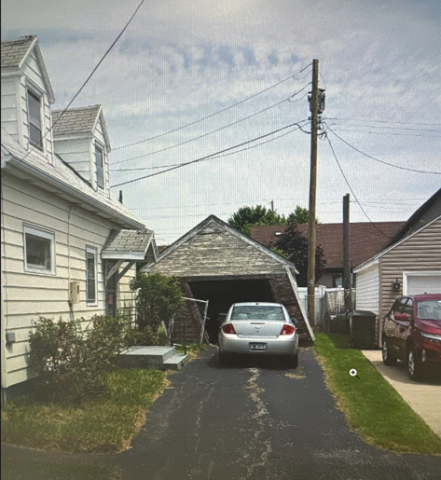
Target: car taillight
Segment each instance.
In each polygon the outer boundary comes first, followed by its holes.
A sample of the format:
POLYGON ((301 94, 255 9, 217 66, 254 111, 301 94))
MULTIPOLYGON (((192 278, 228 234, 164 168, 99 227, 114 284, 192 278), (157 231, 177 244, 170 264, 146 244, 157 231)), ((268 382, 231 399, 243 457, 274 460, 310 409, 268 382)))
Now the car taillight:
POLYGON ((291 335, 295 332, 295 328, 291 325, 287 324, 285 324, 282 329, 280 333, 280 335, 291 335))
POLYGON ((236 332, 234 328, 233 324, 227 324, 222 327, 222 331, 226 334, 236 334, 236 332))

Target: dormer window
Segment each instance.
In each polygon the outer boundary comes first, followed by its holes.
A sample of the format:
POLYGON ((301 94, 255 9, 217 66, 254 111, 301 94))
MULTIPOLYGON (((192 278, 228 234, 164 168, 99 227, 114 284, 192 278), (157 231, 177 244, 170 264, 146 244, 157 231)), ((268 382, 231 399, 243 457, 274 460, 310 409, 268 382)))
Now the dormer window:
POLYGON ((104 189, 104 153, 102 148, 95 144, 95 159, 96 167, 97 185, 99 188, 104 189))
POLYGON ((41 98, 29 90, 28 90, 27 94, 28 100, 28 111, 29 133, 30 144, 43 150, 42 122, 41 119, 41 98))

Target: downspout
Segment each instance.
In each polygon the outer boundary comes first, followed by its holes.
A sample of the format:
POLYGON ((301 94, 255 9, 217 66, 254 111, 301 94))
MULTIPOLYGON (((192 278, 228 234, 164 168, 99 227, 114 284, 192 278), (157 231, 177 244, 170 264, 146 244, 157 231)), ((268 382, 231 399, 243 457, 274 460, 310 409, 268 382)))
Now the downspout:
POLYGON ((71 264, 71 244, 70 242, 71 238, 70 232, 71 220, 71 216, 73 208, 72 206, 69 206, 68 215, 68 224, 67 237, 68 259, 68 291, 67 289, 68 295, 68 300, 70 315, 70 319, 74 321, 73 304, 70 297, 71 297, 71 291, 70 293, 71 285, 71 268, 70 270, 71 264))
POLYGON ((2 259, 1 263, 2 267, 1 296, 1 375, 1 400, 6 403, 6 388, 8 387, 7 378, 6 355, 6 322, 8 317, 7 286, 6 255, 6 237, 5 220, 4 201, 3 184, 4 176, 2 173, 1 184, 1 212, 2 246, 2 259), (5 290, 3 287, 3 282, 5 285, 5 290))

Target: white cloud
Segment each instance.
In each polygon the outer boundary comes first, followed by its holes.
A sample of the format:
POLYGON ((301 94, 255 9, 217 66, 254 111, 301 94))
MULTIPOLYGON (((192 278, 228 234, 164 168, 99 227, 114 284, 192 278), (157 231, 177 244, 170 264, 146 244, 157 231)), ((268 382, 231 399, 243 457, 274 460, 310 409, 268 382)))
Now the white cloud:
MULTIPOLYGON (((325 0, 310 2, 302 0, 163 0, 144 3, 131 25, 82 93, 75 105, 103 104, 113 147, 148 138, 187 124, 237 102, 290 76, 316 58, 320 58, 321 86, 326 85, 328 123, 346 140, 376 158, 411 168, 440 171, 440 137, 441 5, 438 0, 325 0), (418 123, 439 123, 431 127, 418 123)), ((220 160, 211 160, 125 186, 125 203, 142 215, 149 213, 148 227, 156 229, 158 236, 171 241, 203 219, 203 214, 217 213, 224 219, 241 205, 274 201, 281 213, 289 213, 298 203, 307 207, 309 176, 309 136, 299 132, 267 144, 220 160)), ((7 37, 37 33, 57 98, 57 108, 64 107, 91 71, 138 5, 138 1, 104 1, 2 0, 2 36, 7 37)), ((330 138, 353 189, 373 220, 405 219, 422 202, 440 186, 440 177, 407 172, 380 165, 350 149, 330 134, 330 138), (398 211, 392 206, 411 197, 413 204, 398 211), (380 200, 383 204, 368 203, 380 200)), ((306 98, 280 106, 233 127, 161 153, 123 164, 132 168, 183 162, 220 150, 309 116, 306 98)), ((258 111, 289 96, 310 81, 310 69, 297 78, 207 120, 159 139, 112 152, 113 162, 152 152, 196 137, 258 111)), ((348 189, 326 142, 319 142, 318 215, 322 221, 341 221, 340 201, 348 189)), ((354 204, 352 220, 367 221, 363 213, 354 204)), ((118 173, 118 181, 136 177, 136 173, 118 173)))

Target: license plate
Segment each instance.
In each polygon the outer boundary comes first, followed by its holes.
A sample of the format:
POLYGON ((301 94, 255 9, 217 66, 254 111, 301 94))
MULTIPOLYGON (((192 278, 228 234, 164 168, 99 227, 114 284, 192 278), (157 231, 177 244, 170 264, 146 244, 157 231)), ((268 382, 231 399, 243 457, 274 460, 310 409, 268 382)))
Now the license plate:
POLYGON ((267 344, 263 343, 251 343, 249 344, 250 350, 255 350, 262 351, 266 350, 267 344))

